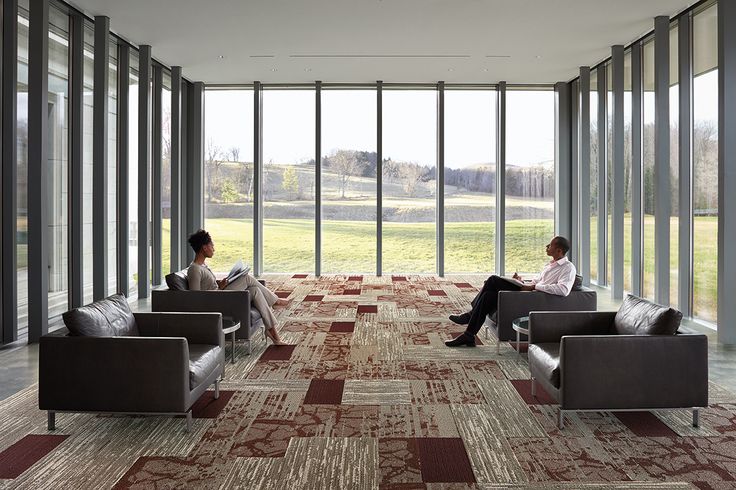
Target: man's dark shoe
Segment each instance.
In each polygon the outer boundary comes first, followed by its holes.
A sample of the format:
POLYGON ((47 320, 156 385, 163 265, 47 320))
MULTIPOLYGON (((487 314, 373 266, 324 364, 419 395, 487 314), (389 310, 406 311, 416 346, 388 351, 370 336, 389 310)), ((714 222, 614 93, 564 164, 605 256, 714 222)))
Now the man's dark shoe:
POLYGON ((469 312, 458 315, 451 315, 450 314, 449 319, 453 322, 460 325, 466 325, 470 322, 471 315, 469 312))
POLYGON ((463 333, 454 339, 453 340, 445 341, 445 345, 449 347, 466 346, 471 347, 475 347, 475 337, 467 333, 463 333))

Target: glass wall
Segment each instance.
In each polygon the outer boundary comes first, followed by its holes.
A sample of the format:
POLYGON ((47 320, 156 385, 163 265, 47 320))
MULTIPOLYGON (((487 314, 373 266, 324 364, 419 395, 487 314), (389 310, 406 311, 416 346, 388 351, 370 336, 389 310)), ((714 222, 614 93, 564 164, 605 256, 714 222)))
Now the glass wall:
POLYGON ((161 255, 162 277, 169 273, 171 268, 170 254, 171 232, 170 220, 171 214, 171 73, 167 70, 163 70, 163 78, 161 98, 161 127, 161 198, 162 206, 161 255))
POLYGON ((495 90, 445 90, 445 170, 444 174, 445 212, 445 273, 478 272, 489 273, 495 270, 495 225, 497 98, 495 90))
POLYGON ((118 45, 117 38, 110 36, 110 44, 108 68, 108 164, 107 173, 108 177, 107 190, 107 223, 108 293, 117 292, 117 265, 118 261, 117 238, 117 200, 118 194, 117 189, 118 177, 117 166, 118 160, 117 145, 118 87, 118 45))
POLYGON ((643 60, 643 98, 642 102, 643 122, 642 139, 643 161, 643 219, 643 287, 642 294, 649 299, 654 299, 654 258, 655 254, 654 241, 654 154, 655 132, 655 105, 654 82, 654 38, 644 43, 642 56, 643 60))
POLYGON ((314 272, 315 260, 315 90, 280 90, 264 90, 262 98, 263 178, 263 262, 264 272, 314 272), (293 192, 295 182, 298 192, 293 192))
POLYGON ((555 136, 555 117, 554 94, 553 90, 507 90, 506 132, 506 203, 505 270, 510 274, 514 272, 537 274, 548 262, 544 248, 554 235, 555 136))
MULTIPOLYGON (((377 99, 375 90, 325 90, 321 92, 322 206, 322 273, 376 272, 377 167, 376 136, 377 99)), ((284 191, 292 196, 302 193, 294 169, 284 174, 282 186, 284 191)))
POLYGON ((82 249, 83 271, 83 304, 89 304, 93 299, 93 201, 93 115, 94 57, 94 30, 91 23, 85 21, 84 26, 83 68, 83 93, 82 136, 83 151, 82 160, 83 165, 82 180, 83 203, 82 207, 83 219, 83 238, 82 249))
POLYGON ((17 116, 16 136, 17 144, 17 241, 17 280, 18 328, 20 332, 27 328, 28 320, 27 238, 28 152, 28 46, 29 24, 28 0, 19 0, 18 5, 18 31, 17 116))
POLYGON ((632 202, 632 159, 633 155, 632 140, 632 69, 631 50, 626 50, 624 57, 624 180, 624 276, 624 291, 632 291, 632 222, 631 218, 632 202))
POLYGON ((48 147, 47 200, 49 248, 48 265, 49 269, 48 284, 48 313, 50 317, 59 315, 68 309, 68 295, 69 281, 68 214, 69 130, 69 16, 52 5, 49 10, 48 61, 48 147))
POLYGON ((613 74, 612 62, 606 63, 606 120, 607 122, 606 129, 606 219, 607 224, 606 239, 606 261, 607 269, 605 272, 606 284, 612 284, 613 264, 613 181, 614 173, 613 150, 613 74))
POLYGON ((598 158, 598 103, 599 105, 597 86, 597 70, 591 70, 590 77, 590 234, 590 259, 591 281, 598 282, 598 209, 598 169, 599 165, 598 158))
POLYGON ((136 50, 130 48, 128 83, 129 83, 128 118, 128 217, 129 224, 128 237, 128 285, 130 296, 136 296, 138 287, 138 229, 139 225, 138 220, 138 119, 139 93, 139 56, 136 50))
POLYGON ((670 117, 669 124, 670 132, 670 184, 671 188, 670 197, 670 303, 672 307, 678 308, 678 275, 679 253, 679 85, 678 28, 676 24, 670 30, 670 55, 669 59, 670 69, 670 84, 669 95, 670 117))
POLYGON ((436 243, 435 239, 437 140, 437 90, 383 90, 383 210, 383 272, 388 273, 432 273, 436 271, 436 243))
MULTIPOLYGON (((206 90, 205 95, 205 143, 204 194, 205 229, 210 233, 216 246, 215 256, 208 263, 215 271, 228 271, 238 259, 251 264, 253 260, 253 181, 254 171, 253 158, 254 154, 253 143, 253 91, 244 89, 232 90, 206 90)), ((286 141, 280 144, 288 145, 286 141)))
POLYGON ((693 231, 693 262, 694 266, 693 285, 693 317, 715 323, 717 319, 718 216, 718 78, 717 7, 714 5, 695 15, 693 19, 693 63, 694 73, 693 96, 693 231))

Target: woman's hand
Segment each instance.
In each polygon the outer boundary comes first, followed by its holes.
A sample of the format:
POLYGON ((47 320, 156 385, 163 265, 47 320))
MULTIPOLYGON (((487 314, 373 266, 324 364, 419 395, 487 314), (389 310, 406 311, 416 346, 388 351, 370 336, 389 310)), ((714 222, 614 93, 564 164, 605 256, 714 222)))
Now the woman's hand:
POLYGON ((218 280, 216 282, 218 286, 218 289, 223 290, 227 287, 228 283, 228 282, 227 278, 222 278, 224 279, 218 280))

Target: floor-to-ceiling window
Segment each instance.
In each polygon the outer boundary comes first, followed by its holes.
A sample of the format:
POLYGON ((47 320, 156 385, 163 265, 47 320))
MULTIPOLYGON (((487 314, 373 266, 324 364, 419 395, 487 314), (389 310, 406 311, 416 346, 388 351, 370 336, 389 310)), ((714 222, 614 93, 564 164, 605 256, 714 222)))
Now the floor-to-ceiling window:
POLYGON ((167 70, 163 70, 161 93, 161 196, 162 207, 161 254, 162 277, 170 272, 171 265, 170 256, 171 250, 170 246, 171 240, 170 218, 171 214, 171 73, 167 70))
POLYGON ((138 239, 139 235, 138 226, 138 191, 138 133, 139 119, 138 115, 139 97, 139 56, 138 51, 131 48, 129 54, 128 132, 128 219, 129 223, 128 238, 128 284, 130 295, 136 295, 138 287, 138 239))
POLYGON ((654 60, 654 39, 652 38, 643 44, 643 98, 642 102, 643 122, 642 139, 643 161, 643 193, 642 197, 643 217, 643 245, 642 256, 643 288, 642 292, 645 297, 654 299, 654 259, 655 255, 654 224, 655 187, 654 172, 655 128, 654 60))
POLYGON ((437 90, 406 89, 402 90, 383 90, 383 211, 383 272, 434 273, 436 269, 436 242, 435 238, 437 145, 437 90))
POLYGON ((59 315, 68 309, 68 296, 69 278, 68 215, 69 127, 69 16, 53 4, 49 9, 48 55, 48 149, 47 196, 35 196, 47 202, 49 247, 48 268, 48 317, 59 315))
POLYGON ((717 6, 714 5, 696 14, 693 18, 693 70, 694 74, 693 93, 693 234, 693 316, 706 321, 717 322, 718 214, 718 73, 717 6))
MULTIPOLYGON (((329 89, 321 92, 321 139, 322 256, 321 269, 323 273, 368 272, 376 273, 377 162, 376 143, 377 106, 375 89, 357 90, 345 90, 329 89)), ((302 193, 295 169, 284 174, 282 186, 285 192, 293 197, 302 193)))
POLYGON ((28 0, 19 0, 18 5, 18 13, 17 98, 17 125, 16 129, 17 155, 17 229, 16 237, 17 249, 17 286, 18 326, 19 332, 27 329, 28 321, 27 240, 28 151, 28 68, 29 4, 28 0))
POLYGON ((545 252, 545 246, 554 235, 554 191, 555 111, 553 90, 507 90, 506 132, 506 205, 505 268, 508 273, 538 273, 548 261, 545 252))
POLYGON ((632 140, 632 65, 631 50, 626 50, 624 57, 624 132, 623 136, 624 140, 624 290, 628 291, 632 291, 632 247, 637 245, 632 245, 632 221, 631 217, 632 205, 632 159, 633 155, 632 140))
POLYGON ((107 256, 108 292, 113 292, 117 290, 117 268, 118 258, 117 235, 117 216, 118 178, 125 178, 125 176, 119 176, 117 171, 118 157, 117 149, 118 111, 118 42, 116 36, 110 35, 110 43, 108 59, 108 144, 107 173, 108 177, 107 188, 107 256))
POLYGON ((606 132, 606 187, 605 191, 606 205, 606 225, 607 229, 606 236, 606 263, 607 269, 604 274, 606 278, 606 284, 612 284, 613 270, 613 191, 614 165, 613 152, 614 147, 613 140, 613 113, 614 109, 613 98, 613 67, 611 61, 606 64, 606 132))
POLYGON ((82 179, 82 190, 83 194, 82 203, 83 222, 82 231, 82 248, 83 272, 83 303, 87 304, 93 301, 93 190, 92 182, 93 170, 93 97, 94 75, 94 30, 92 24, 85 21, 84 26, 83 61, 83 92, 82 141, 83 148, 82 161, 83 166, 82 179))
POLYGON ((296 90, 264 89, 262 96, 262 135, 263 143, 262 154, 263 168, 262 172, 263 208, 263 272, 314 272, 315 268, 315 121, 315 91, 311 89, 296 90), (298 192, 293 192, 295 180, 298 192))
MULTIPOLYGON (((205 91, 205 141, 204 194, 205 228, 211 235, 216 245, 216 252, 209 265, 215 270, 226 271, 239 259, 252 265, 253 259, 253 189, 254 184, 253 145, 253 91, 249 89, 225 90, 214 89, 205 91)), ((286 141, 281 144, 289 145, 286 141)))
POLYGON ((598 183, 598 174, 599 170, 598 151, 599 142, 598 135, 598 107, 597 70, 591 70, 590 77, 590 185, 590 265, 591 281, 597 282, 599 277, 598 266, 598 183))
POLYGON ((678 308, 678 275, 679 253, 679 68, 678 45, 678 27, 675 23, 670 30, 669 53, 670 76, 669 101, 670 166, 670 184, 671 188, 670 197, 670 265, 669 270, 670 286, 670 305, 678 308))
POLYGON ((445 94, 445 169, 444 174, 445 216, 444 233, 445 273, 474 272, 488 273, 495 270, 495 230, 496 154, 496 124, 497 100, 495 90, 488 89, 480 90, 446 89, 445 94))

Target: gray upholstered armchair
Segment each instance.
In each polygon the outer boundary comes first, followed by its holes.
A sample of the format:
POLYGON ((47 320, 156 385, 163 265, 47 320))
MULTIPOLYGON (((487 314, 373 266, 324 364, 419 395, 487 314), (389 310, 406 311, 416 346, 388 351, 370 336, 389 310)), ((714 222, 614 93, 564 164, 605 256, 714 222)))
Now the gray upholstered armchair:
POLYGON ((708 385, 707 336, 678 332, 681 316, 679 311, 658 305, 629 294, 618 312, 532 312, 529 316, 529 365, 532 381, 532 395, 538 382, 560 405, 559 428, 563 427, 564 411, 590 411, 666 409, 685 408, 693 410, 693 426, 698 426, 699 408, 708 406, 708 385))
POLYGON ((191 407, 210 385, 215 384, 215 398, 219 397, 219 381, 224 372, 224 339, 220 313, 131 313, 125 296, 116 295, 65 313, 64 321, 70 332, 69 336, 49 335, 41 337, 39 352, 39 409, 48 411, 48 429, 54 430, 56 412, 92 412, 167 415, 185 415, 189 431, 192 421, 191 407))
POLYGON ((526 316, 533 311, 593 311, 597 309, 597 293, 593 290, 582 286, 575 290, 571 291, 568 296, 560 296, 549 294, 539 291, 499 291, 498 296, 498 305, 496 313, 485 321, 487 339, 492 332, 497 338, 497 353, 500 353, 500 342, 515 339, 515 333, 512 328, 512 323, 515 319, 526 316))
POLYGON ((251 294, 249 290, 193 291, 188 289, 187 270, 185 269, 166 276, 167 287, 152 290, 152 312, 220 312, 224 319, 240 323, 240 328, 235 333, 236 339, 243 340, 247 343, 247 354, 252 353, 252 342, 257 332, 261 330, 265 337, 265 328, 260 314, 256 308, 251 308, 251 294))

